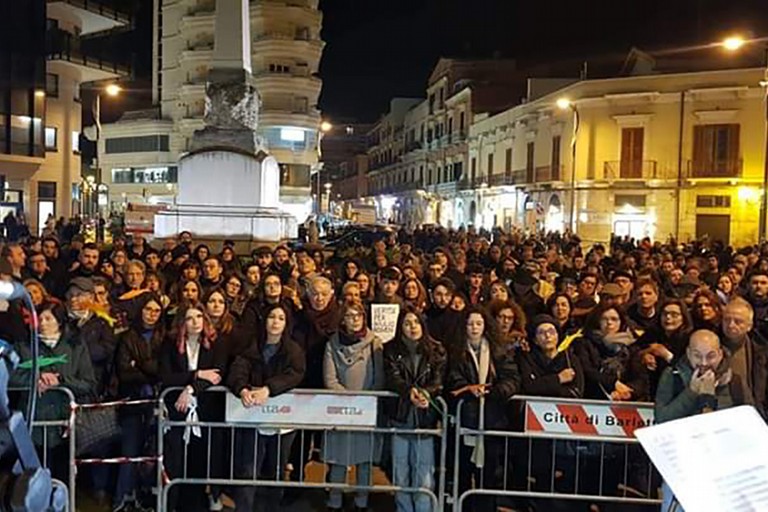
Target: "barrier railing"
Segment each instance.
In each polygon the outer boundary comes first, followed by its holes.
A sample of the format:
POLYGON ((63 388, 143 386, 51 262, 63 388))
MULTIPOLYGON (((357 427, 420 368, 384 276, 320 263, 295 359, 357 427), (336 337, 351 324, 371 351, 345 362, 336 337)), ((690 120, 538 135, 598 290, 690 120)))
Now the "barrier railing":
MULTIPOLYGON (((440 398, 430 405, 439 410, 437 427, 431 429, 382 427, 382 417, 375 413, 380 401, 398 397, 388 392, 343 392, 324 390, 297 390, 269 399, 265 405, 246 409, 238 405, 240 400, 221 387, 207 389, 209 404, 196 410, 198 421, 170 420, 172 404, 167 400, 181 389, 167 389, 162 393, 160 402, 166 410, 158 422, 159 455, 164 455, 165 468, 158 467, 157 481, 158 485, 157 510, 167 510, 183 498, 174 489, 178 486, 197 486, 199 495, 203 486, 209 486, 215 494, 220 487, 232 487, 238 500, 245 500, 259 488, 272 491, 273 498, 283 490, 293 488, 330 490, 331 505, 340 507, 341 493, 354 491, 360 505, 367 503, 367 493, 396 493, 396 499, 414 498, 428 500, 432 511, 442 511, 446 487, 447 408, 440 398), (383 471, 387 440, 395 451, 390 472, 383 471), (414 467, 423 470, 415 486, 409 477, 414 473, 401 474, 414 467), (204 416, 220 414, 222 401, 226 401, 227 417, 206 420, 204 416), (356 484, 347 483, 349 466, 354 466, 357 477, 356 484), (438 458, 434 457, 435 443, 439 443, 438 458), (281 417, 293 417, 292 421, 279 421, 281 417), (211 401, 212 391, 221 395, 211 401), (222 467, 221 458, 228 462, 228 467, 222 467), (405 439, 416 439, 412 447, 405 439), (309 453, 320 455, 314 459, 309 453), (408 448, 402 460, 404 447, 408 448)), ((195 493, 185 491, 185 497, 195 493)))
MULTIPOLYGON (((32 438, 40 457, 40 462, 43 467, 50 468, 50 445, 58 439, 67 444, 67 482, 61 482, 68 487, 68 510, 75 512, 76 494, 75 486, 76 480, 76 473, 74 465, 74 461, 76 450, 76 444, 73 412, 76 406, 74 394, 68 389, 64 387, 50 388, 46 393, 63 395, 61 404, 62 418, 40 419, 42 411, 47 404, 39 398, 35 419, 32 425, 32 438), (55 433, 55 428, 61 431, 55 433)), ((12 387, 8 389, 10 399, 15 409, 23 410, 24 408, 15 407, 21 402, 28 399, 29 389, 12 387)))
POLYGON ((483 505, 495 510, 488 502, 545 500, 584 501, 595 503, 608 502, 623 504, 658 505, 662 502, 654 496, 661 479, 632 434, 636 428, 653 424, 652 404, 611 402, 517 396, 512 399, 523 406, 516 426, 525 425, 522 431, 477 429, 461 424, 463 400, 457 406, 454 445, 454 467, 452 500, 455 512, 461 512, 466 502, 474 501, 466 510, 482 509, 483 505), (462 445, 468 437, 485 446, 485 453, 492 453, 491 460, 478 467, 472 466, 462 445), (467 485, 466 472, 461 479, 461 471, 474 473, 469 480, 475 485, 467 485))

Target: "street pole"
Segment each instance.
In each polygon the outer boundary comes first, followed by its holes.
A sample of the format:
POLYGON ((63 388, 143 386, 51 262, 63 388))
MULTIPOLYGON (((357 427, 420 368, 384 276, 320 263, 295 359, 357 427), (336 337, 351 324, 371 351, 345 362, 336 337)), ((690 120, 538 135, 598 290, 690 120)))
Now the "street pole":
POLYGON ((569 220, 569 227, 572 234, 575 234, 576 229, 575 218, 576 186, 576 158, 577 140, 580 122, 580 118, 578 110, 575 104, 571 103, 570 107, 573 113, 573 133, 571 143, 571 184, 570 197, 569 220))
POLYGON ((760 242, 765 242, 768 235, 766 233, 766 218, 768 215, 768 46, 765 47, 765 64, 764 79, 761 84, 764 90, 763 100, 764 104, 765 124, 765 148, 764 163, 763 186, 761 198, 761 204, 759 216, 759 238, 760 242))
MULTIPOLYGON (((94 117, 96 129, 96 142, 95 165, 95 170, 96 174, 95 179, 96 185, 95 204, 91 204, 91 217, 93 217, 98 208, 98 193, 99 185, 101 182, 100 161, 99 154, 99 146, 101 134, 101 119, 100 115, 101 97, 101 93, 97 92, 95 100, 94 117)), ((91 202, 93 203, 94 199, 93 198, 94 194, 91 194, 91 202)))

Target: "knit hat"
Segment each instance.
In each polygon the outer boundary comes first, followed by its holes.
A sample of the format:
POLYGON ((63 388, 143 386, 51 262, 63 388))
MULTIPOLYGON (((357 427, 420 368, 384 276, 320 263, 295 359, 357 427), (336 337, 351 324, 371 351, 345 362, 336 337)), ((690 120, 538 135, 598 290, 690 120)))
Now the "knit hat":
POLYGON ((527 326, 529 340, 531 340, 532 344, 534 339, 535 341, 536 332, 539 326, 546 324, 550 324, 557 330, 558 336, 558 340, 561 340, 562 334, 558 323, 556 319, 550 315, 546 314, 540 314, 535 316, 532 320, 527 326))

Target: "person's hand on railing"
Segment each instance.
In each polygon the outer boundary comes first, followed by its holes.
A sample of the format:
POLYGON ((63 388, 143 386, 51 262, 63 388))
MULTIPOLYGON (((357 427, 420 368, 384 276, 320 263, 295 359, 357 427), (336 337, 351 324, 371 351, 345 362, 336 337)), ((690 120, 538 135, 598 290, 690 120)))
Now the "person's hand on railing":
POLYGON ((421 409, 425 409, 429 407, 429 402, 426 396, 425 396, 416 388, 411 388, 410 393, 410 400, 414 406, 421 409))
POLYGON ((611 399, 618 401, 627 401, 631 399, 634 390, 630 387, 618 380, 617 380, 615 384, 614 390, 611 394, 611 399))
POLYGON ((47 372, 43 372, 45 373, 41 373, 38 382, 38 390, 39 394, 43 394, 48 390, 52 388, 60 385, 59 374, 47 372))
POLYGON ((181 413, 186 413, 191 403, 193 396, 193 391, 191 386, 186 386, 182 392, 179 396, 175 404, 176 410, 181 413))
POLYGON ((240 394, 240 396, 243 406, 247 408, 263 405, 269 399, 269 390, 266 386, 254 389, 243 389, 240 394))
POLYGON ((218 385, 221 381, 220 371, 217 369, 209 369, 207 370, 198 370, 195 375, 197 379, 204 380, 209 382, 213 385, 218 385))

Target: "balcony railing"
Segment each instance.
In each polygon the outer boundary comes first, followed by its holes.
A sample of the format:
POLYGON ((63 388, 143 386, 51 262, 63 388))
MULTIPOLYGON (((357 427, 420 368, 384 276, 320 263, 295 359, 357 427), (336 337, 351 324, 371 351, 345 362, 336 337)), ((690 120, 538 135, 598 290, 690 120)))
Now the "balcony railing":
POLYGON ((125 24, 131 24, 131 17, 128 13, 122 12, 101 1, 87 0, 47 0, 48 3, 63 1, 63 2, 73 6, 112 20, 125 24))
POLYGON ((636 180, 659 179, 663 177, 660 172, 657 161, 653 160, 620 160, 618 161, 608 161, 604 162, 604 178, 608 180, 636 180))
POLYGON ((553 181, 562 181, 564 174, 564 170, 562 165, 549 166, 540 166, 535 169, 535 174, 534 178, 536 183, 539 183, 553 181))
POLYGON ((94 69, 105 71, 124 76, 130 74, 130 69, 126 66, 118 64, 112 60, 99 56, 88 55, 83 52, 81 46, 81 38, 63 30, 49 30, 46 35, 46 47, 48 60, 57 61, 64 61, 94 69))
POLYGON ((419 150, 423 149, 423 145, 422 142, 418 141, 412 141, 406 145, 405 151, 408 152, 419 150))
POLYGON ((488 179, 488 185, 492 187, 497 186, 504 186, 517 185, 525 182, 525 170, 516 170, 518 171, 507 172, 503 174, 493 174, 488 179))
POLYGON ((728 159, 724 160, 688 160, 687 177, 692 178, 736 178, 741 177, 743 170, 743 159, 728 159))

